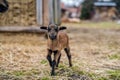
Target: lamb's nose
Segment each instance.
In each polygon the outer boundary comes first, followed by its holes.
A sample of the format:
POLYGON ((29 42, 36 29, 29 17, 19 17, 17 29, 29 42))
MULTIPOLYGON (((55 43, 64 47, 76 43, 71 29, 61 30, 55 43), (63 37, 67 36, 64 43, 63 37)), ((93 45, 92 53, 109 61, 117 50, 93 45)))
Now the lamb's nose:
POLYGON ((55 40, 56 38, 56 36, 54 35, 50 35, 52 36, 49 36, 51 40, 55 40))

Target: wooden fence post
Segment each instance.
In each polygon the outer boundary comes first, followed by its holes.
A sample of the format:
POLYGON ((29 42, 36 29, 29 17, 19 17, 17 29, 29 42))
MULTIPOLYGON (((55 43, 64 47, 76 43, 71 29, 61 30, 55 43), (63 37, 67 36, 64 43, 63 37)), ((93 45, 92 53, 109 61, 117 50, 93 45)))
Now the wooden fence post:
POLYGON ((36 0, 36 9, 37 17, 36 15, 37 19, 37 23, 40 25, 44 24, 43 23, 43 19, 42 14, 43 16, 42 11, 43 9, 42 4, 43 0, 36 0))
POLYGON ((54 12, 53 9, 54 11, 53 6, 53 0, 49 0, 49 15, 50 23, 54 23, 54 12))
POLYGON ((43 0, 43 25, 48 25, 49 23, 49 3, 50 5, 49 0, 43 0))
POLYGON ((37 3, 37 23, 41 25, 45 25, 45 26, 49 24, 50 22, 53 23, 60 25, 61 21, 60 18, 61 20, 61 14, 60 10, 61 12, 60 5, 60 0, 37 0, 36 5, 37 3))
POLYGON ((59 25, 61 24, 61 11, 60 4, 60 0, 53 0, 54 4, 54 22, 59 25))

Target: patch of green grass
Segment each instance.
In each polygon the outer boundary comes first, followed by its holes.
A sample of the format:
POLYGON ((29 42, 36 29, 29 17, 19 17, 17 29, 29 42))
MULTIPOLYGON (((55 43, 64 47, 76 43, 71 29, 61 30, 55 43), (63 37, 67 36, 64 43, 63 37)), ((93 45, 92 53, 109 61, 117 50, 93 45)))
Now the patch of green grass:
POLYGON ((92 80, 109 80, 107 76, 101 76, 101 75, 90 72, 85 72, 85 74, 89 76, 92 80))
POLYGON ((115 59, 120 60, 120 55, 116 54, 111 55, 107 56, 110 57, 108 58, 112 60, 115 59))
POLYGON ((25 76, 28 75, 26 76, 30 75, 28 76, 36 75, 40 74, 40 71, 36 69, 30 69, 32 70, 27 70, 29 71, 25 70, 17 71, 7 72, 7 74, 18 76, 25 76))
POLYGON ((24 76, 25 74, 25 72, 23 71, 14 71, 10 74, 12 74, 16 76, 24 76))
POLYGON ((37 69, 32 69, 30 72, 34 74, 34 75, 39 74, 40 74, 40 71, 37 69))
POLYGON ((43 64, 47 64, 47 60, 43 60, 39 63, 43 64))
POLYGON ((1 73, 3 74, 0 74, 0 80, 23 80, 23 78, 18 76, 10 75, 5 73, 1 73))
POLYGON ((108 73, 110 79, 115 80, 120 80, 120 70, 111 70, 106 72, 108 73))
POLYGON ((92 72, 88 72, 81 70, 80 70, 78 66, 73 66, 75 67, 72 67, 73 72, 74 72, 79 75, 83 75, 87 76, 93 80, 109 80, 107 77, 101 76, 92 72))
POLYGON ((48 77, 44 77, 40 80, 50 80, 50 78, 48 77))
POLYGON ((61 68, 65 68, 65 65, 61 64, 60 63, 58 67, 61 68))
POLYGON ((97 75, 91 72, 87 72, 87 74, 85 71, 85 75, 86 74, 93 79, 97 79, 97 75))
POLYGON ((94 77, 97 75, 91 72, 87 72, 82 70, 80 70, 78 66, 74 66, 73 68, 72 66, 72 70, 79 75, 84 75, 89 77, 93 79, 94 80, 94 77))
POLYGON ((109 79, 105 77, 101 77, 96 80, 107 80, 109 79))
POLYGON ((78 66, 76 66, 72 67, 72 69, 73 71, 78 73, 80 75, 84 75, 85 73, 85 71, 80 70, 78 66))

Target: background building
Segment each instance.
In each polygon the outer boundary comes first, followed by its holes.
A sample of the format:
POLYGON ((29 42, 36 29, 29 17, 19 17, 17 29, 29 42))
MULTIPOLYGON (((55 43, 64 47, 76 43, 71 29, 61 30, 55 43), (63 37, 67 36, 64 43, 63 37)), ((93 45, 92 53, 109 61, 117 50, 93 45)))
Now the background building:
POLYGON ((112 19, 113 20, 117 19, 117 15, 118 11, 117 12, 116 5, 117 7, 116 3, 110 0, 97 0, 99 1, 95 2, 94 3, 95 12, 94 19, 101 20, 108 20, 112 19))

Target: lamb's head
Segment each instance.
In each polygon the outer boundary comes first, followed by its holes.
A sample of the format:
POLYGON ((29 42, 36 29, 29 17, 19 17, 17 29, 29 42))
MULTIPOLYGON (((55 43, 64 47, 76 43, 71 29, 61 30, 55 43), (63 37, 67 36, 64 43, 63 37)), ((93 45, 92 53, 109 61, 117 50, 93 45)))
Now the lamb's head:
POLYGON ((59 27, 58 25, 54 24, 49 24, 48 27, 43 26, 39 28, 46 30, 47 30, 47 34, 48 36, 51 40, 55 40, 57 37, 58 32, 62 30, 66 29, 66 27, 62 26, 59 27))

